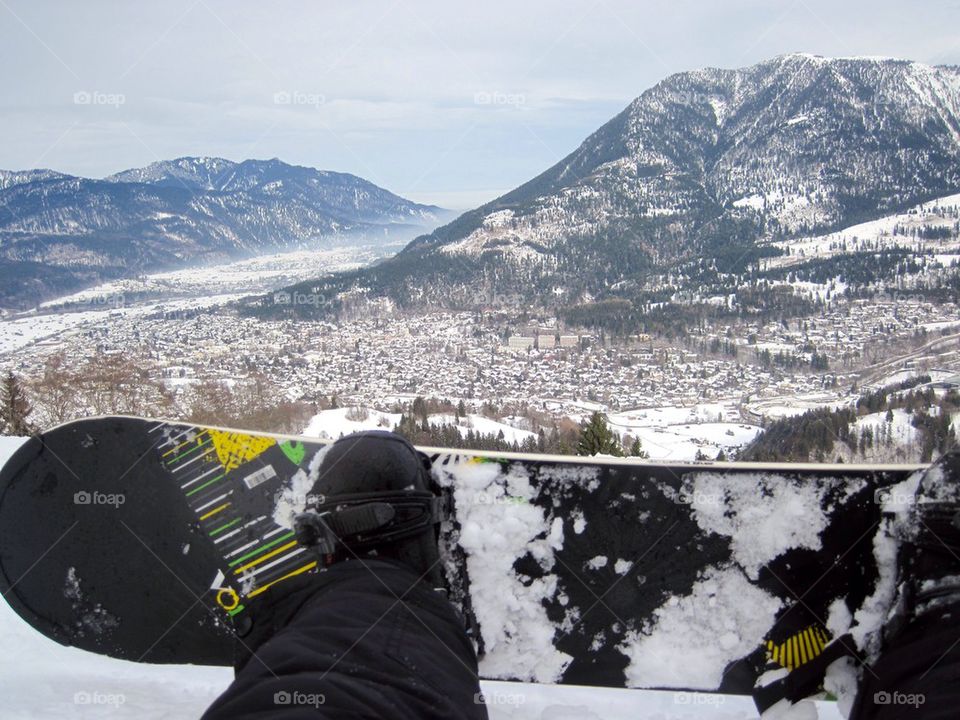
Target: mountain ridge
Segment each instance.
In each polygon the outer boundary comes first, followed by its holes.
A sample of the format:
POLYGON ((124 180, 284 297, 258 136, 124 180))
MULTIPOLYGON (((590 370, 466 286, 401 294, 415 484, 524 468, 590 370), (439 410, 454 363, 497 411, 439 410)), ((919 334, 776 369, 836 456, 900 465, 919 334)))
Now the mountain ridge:
POLYGON ((0 296, 0 304, 19 308, 102 281, 197 263, 215 262, 290 249, 301 249, 321 241, 401 242, 440 223, 449 214, 441 208, 411 202, 357 176, 286 164, 277 159, 234 162, 222 158, 184 157, 127 170, 99 179, 68 175, 50 170, 0 171, 0 206, 8 212, 0 214, 0 277, 6 281, 0 296))
POLYGON ((930 66, 908 60, 838 59, 791 53, 740 69, 703 69, 673 74, 646 90, 563 159, 511 191, 414 240, 397 257, 370 269, 319 284, 331 295, 386 297, 399 305, 453 305, 444 299, 469 297, 473 288, 493 288, 500 293, 520 293, 526 302, 555 307, 639 290, 656 277, 702 262, 715 274, 739 272, 759 257, 772 252, 772 241, 834 230, 960 190, 960 70, 950 66, 930 66))

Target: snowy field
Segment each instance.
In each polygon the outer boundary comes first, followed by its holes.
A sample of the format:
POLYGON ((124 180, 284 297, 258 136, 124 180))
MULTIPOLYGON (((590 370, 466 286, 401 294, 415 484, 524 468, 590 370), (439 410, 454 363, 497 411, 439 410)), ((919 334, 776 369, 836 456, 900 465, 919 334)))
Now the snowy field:
POLYGON ((54 343, 64 335, 120 318, 132 320, 146 315, 222 306, 253 294, 261 293, 334 272, 357 268, 390 253, 387 248, 342 247, 333 249, 290 252, 213 266, 201 267, 148 275, 142 278, 107 283, 45 303, 36 310, 0 318, 0 355, 40 342, 54 343))
POLYGON ((764 266, 768 268, 794 264, 802 260, 835 255, 858 250, 864 241, 869 241, 871 250, 896 246, 912 248, 923 246, 952 252, 942 252, 937 258, 945 268, 955 259, 956 243, 918 239, 910 234, 897 234, 898 230, 909 233, 920 228, 952 227, 954 219, 948 215, 960 209, 960 194, 954 194, 915 206, 906 211, 852 226, 830 234, 771 243, 775 247, 790 249, 792 255, 764 260, 764 266))
MULTIPOLYGON (((322 411, 314 416, 303 433, 304 436, 325 439, 336 439, 343 435, 366 430, 391 430, 400 422, 401 414, 369 409, 365 409, 366 417, 359 419, 364 411, 358 412, 356 408, 340 408, 322 411), (349 416, 357 418, 351 420, 349 416)), ((491 434, 504 433, 504 440, 521 442, 535 434, 479 415, 467 415, 458 422, 454 415, 444 414, 433 414, 428 416, 428 421, 433 424, 456 425, 461 436, 465 437, 471 429, 476 433, 491 434)))
MULTIPOLYGON (((5 603, 0 603, 0 640, 5 651, 0 656, 0 676, 3 680, 2 718, 13 720, 32 718, 130 718, 164 720, 198 717, 231 681, 230 669, 198 666, 152 666, 111 659, 54 643, 27 626, 5 603)), ((485 681, 482 686, 492 720, 683 720, 744 720, 758 717, 750 698, 702 693, 625 690, 485 681)), ((4 461, 22 441, 11 438, 0 438, 0 462, 4 461)), ((833 703, 817 703, 818 717, 834 720, 840 717, 833 703)))
POLYGON ((121 318, 130 320, 160 312, 167 313, 217 307, 246 297, 240 294, 221 294, 194 298, 152 302, 129 306, 105 296, 84 306, 90 308, 74 312, 42 313, 25 313, 0 321, 0 355, 38 343, 56 344, 63 336, 81 331, 86 327, 94 326, 121 318))
POLYGON ((730 421, 739 417, 739 413, 732 405, 720 404, 702 404, 691 407, 680 407, 672 406, 632 410, 611 414, 608 418, 612 427, 623 436, 639 437, 643 448, 652 460, 675 461, 693 461, 699 453, 710 459, 715 459, 721 450, 727 455, 752 441, 763 430, 756 425, 730 421))
MULTIPOLYGON (((0 635, 5 651, 0 658, 0 675, 3 679, 2 717, 6 720, 25 720, 37 718, 103 718, 151 720, 179 720, 198 717, 232 680, 230 669, 198 666, 152 666, 117 660, 58 645, 40 635, 17 617, 5 603, 0 603, 0 635)), ((738 720, 758 717, 749 698, 692 693, 682 693, 553 686, 485 681, 482 685, 488 704, 491 720, 635 720, 639 718, 663 720, 702 718, 713 720, 738 720)), ((840 717, 825 712, 833 708, 824 705, 823 718, 840 717)))
MULTIPOLYGON (((721 449, 727 454, 751 442, 761 431, 760 427, 740 422, 724 421, 739 415, 732 407, 721 404, 705 404, 687 408, 672 406, 631 410, 608 415, 610 426, 629 444, 630 437, 639 437, 644 451, 649 454, 650 459, 681 462, 694 460, 699 452, 713 460, 721 449)), ((352 419, 363 415, 348 407, 322 411, 313 417, 304 432, 304 436, 331 439, 362 430, 392 430, 400 420, 400 414, 365 408, 366 418, 352 419)), ((495 435, 502 432, 506 441, 521 443, 536 433, 512 425, 510 418, 498 421, 470 413, 458 421, 454 415, 436 414, 429 416, 429 423, 455 425, 464 438, 469 431, 495 435)), ((590 413, 570 415, 576 422, 588 418, 590 413)), ((516 424, 523 422, 519 417, 516 424)))
POLYGON ((100 285, 43 304, 40 309, 51 309, 116 302, 126 296, 147 295, 161 296, 174 294, 183 297, 197 297, 238 293, 247 294, 260 293, 338 272, 358 268, 399 250, 401 246, 359 246, 347 245, 325 249, 304 250, 265 255, 216 265, 201 266, 147 275, 141 278, 120 280, 100 285))

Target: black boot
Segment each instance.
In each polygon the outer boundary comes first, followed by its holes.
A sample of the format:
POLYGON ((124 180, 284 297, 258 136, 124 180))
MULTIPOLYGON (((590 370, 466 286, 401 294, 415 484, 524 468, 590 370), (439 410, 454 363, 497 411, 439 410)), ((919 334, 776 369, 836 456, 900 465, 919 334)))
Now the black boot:
POLYGON ((920 618, 929 613, 941 611, 951 604, 960 611, 960 452, 954 451, 942 458, 925 472, 918 489, 915 506, 911 512, 899 559, 899 575, 904 584, 904 616, 908 622, 920 618))
POLYGON ((319 468, 319 474, 310 493, 311 501, 306 511, 296 518, 297 540, 317 551, 324 566, 339 562, 373 557, 398 561, 410 568, 432 587, 442 587, 443 579, 437 541, 440 517, 440 499, 430 475, 430 460, 399 435, 382 431, 367 431, 341 438, 326 451, 319 468))
POLYGON ((891 532, 899 542, 897 565, 899 595, 882 633, 882 647, 877 660, 865 675, 850 716, 851 720, 896 720, 911 717, 929 720, 955 717, 960 703, 960 501, 960 452, 951 452, 923 473, 915 497, 895 498, 896 518, 891 532))
POLYGON ((782 712, 814 691, 822 678, 827 665, 846 655, 859 665, 865 656, 875 657, 875 663, 860 671, 861 681, 850 716, 851 720, 900 720, 904 718, 953 718, 960 701, 960 452, 951 452, 923 472, 915 492, 904 485, 882 491, 886 520, 879 531, 882 541, 896 543, 896 569, 882 627, 871 628, 857 641, 849 634, 836 639, 814 661, 790 673, 766 673, 754 695, 764 717, 777 717, 778 702, 782 712))

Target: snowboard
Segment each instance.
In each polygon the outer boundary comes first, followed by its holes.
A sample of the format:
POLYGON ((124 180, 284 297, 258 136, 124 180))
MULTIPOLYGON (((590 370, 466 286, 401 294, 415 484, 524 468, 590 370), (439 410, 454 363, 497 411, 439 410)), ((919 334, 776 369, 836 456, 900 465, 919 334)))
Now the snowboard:
MULTIPOLYGON (((423 448, 444 498, 440 542, 449 599, 460 609, 479 652, 483 678, 750 694, 764 665, 771 661, 792 669, 815 658, 829 641, 827 610, 839 598, 853 612, 873 591, 879 577, 871 540, 880 522, 882 493, 923 467, 722 463, 672 464, 627 459, 527 455, 423 448)), ((0 471, 0 592, 13 609, 38 631, 62 644, 136 662, 232 665, 235 632, 265 591, 319 570, 315 553, 297 543, 292 520, 306 505, 327 441, 112 415, 71 422, 29 439, 0 471)))

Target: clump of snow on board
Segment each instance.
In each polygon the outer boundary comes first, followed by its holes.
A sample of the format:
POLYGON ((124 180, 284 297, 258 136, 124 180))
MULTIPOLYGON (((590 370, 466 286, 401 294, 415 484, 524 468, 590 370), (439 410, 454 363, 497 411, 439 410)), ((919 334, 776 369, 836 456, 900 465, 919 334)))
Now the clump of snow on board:
POLYGON ((296 515, 304 512, 310 498, 310 493, 319 476, 322 461, 330 446, 329 445, 320 449, 311 460, 306 471, 298 470, 277 494, 272 518, 278 526, 294 529, 296 515))
MULTIPOLYGON (((826 627, 835 638, 850 633, 857 647, 866 657, 868 663, 874 662, 879 655, 884 627, 897 611, 898 572, 897 559, 901 542, 916 530, 914 510, 923 473, 918 471, 902 482, 878 492, 877 497, 884 516, 872 540, 878 575, 873 591, 853 614, 841 598, 830 606, 826 627)), ((858 674, 851 658, 840 658, 828 667, 824 683, 825 688, 837 697, 838 708, 844 717, 848 716, 853 704, 858 686, 858 674)), ((934 467, 929 471, 931 479, 941 472, 940 468, 934 467)))
MULTIPOLYGON (((909 537, 916 529, 914 511, 918 496, 918 488, 924 473, 918 471, 899 484, 887 488, 878 494, 884 517, 873 539, 873 549, 878 571, 878 578, 873 592, 854 613, 849 628, 842 628, 850 631, 859 648, 868 654, 868 659, 875 659, 879 652, 882 627, 894 611, 898 585, 897 558, 901 541, 909 537)), ((935 467, 928 471, 930 479, 935 479, 942 469, 935 467)), ((843 626, 838 623, 838 630, 843 626)))
POLYGON ((730 538, 733 558, 752 580, 757 580, 761 568, 787 551, 796 548, 821 549, 820 537, 829 520, 828 497, 839 490, 844 493, 841 502, 863 488, 863 483, 840 479, 799 480, 772 473, 695 473, 685 479, 679 501, 690 503, 696 523, 705 531, 730 538))
POLYGON ((751 583, 758 579, 760 568, 792 548, 819 549, 832 502, 842 502, 862 488, 862 484, 836 479, 802 482, 772 473, 747 473, 727 474, 699 472, 685 478, 681 489, 661 488, 677 502, 688 504, 699 527, 706 532, 730 538, 734 566, 707 569, 687 596, 670 596, 645 626, 630 633, 620 648, 628 657, 627 684, 633 687, 680 687, 712 689, 718 687, 728 664, 756 650, 756 639, 767 634, 783 601, 751 583))
POLYGON ((758 637, 762 637, 773 624, 782 602, 753 585, 738 568, 712 569, 707 570, 687 596, 671 596, 653 615, 653 619, 642 630, 629 632, 624 643, 618 648, 630 659, 625 676, 629 687, 667 687, 713 689, 719 686, 727 665, 755 650, 758 637))
POLYGON ((75 567, 71 566, 67 571, 63 591, 64 597, 70 601, 76 617, 74 631, 80 638, 88 632, 98 636, 119 626, 119 619, 106 610, 100 603, 94 604, 87 600, 80 586, 80 580, 75 567))
MULTIPOLYGON (((472 605, 482 632, 485 653, 479 665, 483 676, 550 682, 558 680, 573 658, 554 647, 555 629, 546 612, 543 602, 553 600, 558 594, 557 576, 549 572, 554 567, 556 551, 563 547, 563 518, 549 518, 543 509, 530 502, 536 495, 526 469, 517 464, 504 469, 496 462, 466 462, 434 466, 438 482, 453 487, 457 518, 461 526, 459 544, 466 553, 472 605), (529 553, 545 572, 542 578, 520 578, 514 568, 515 560, 529 553)), ((597 471, 589 468, 578 474, 589 481, 597 471)))

